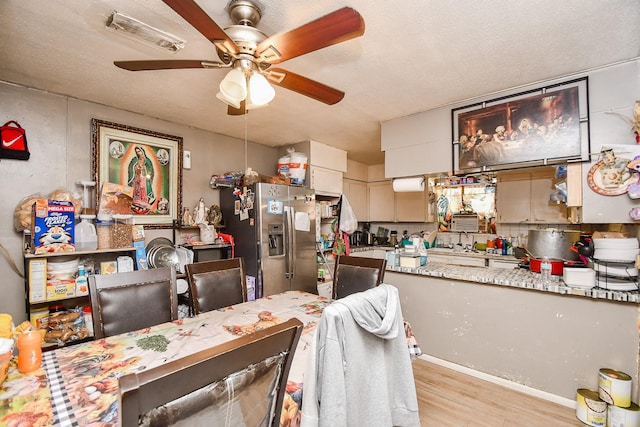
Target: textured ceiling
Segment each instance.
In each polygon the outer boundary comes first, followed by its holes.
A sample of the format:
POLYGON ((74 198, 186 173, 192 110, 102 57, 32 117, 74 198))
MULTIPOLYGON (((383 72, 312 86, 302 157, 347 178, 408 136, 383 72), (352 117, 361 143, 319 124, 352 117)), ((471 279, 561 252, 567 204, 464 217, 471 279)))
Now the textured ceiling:
MULTIPOLYGON (((463 100, 640 56, 640 0, 532 0, 525 2, 509 0, 444 1, 430 0, 379 1, 363 0, 271 0, 262 2, 263 16, 258 28, 268 35, 290 30, 342 7, 351 6, 362 14, 367 27, 362 37, 295 58, 280 64, 283 68, 347 92, 342 101, 332 107, 282 88, 276 88, 276 97, 268 107, 252 111, 246 116, 227 116, 227 106, 215 98, 217 87, 227 71, 202 69, 131 72, 114 67, 113 60, 166 59, 218 59, 213 45, 160 0, 1 0, 0 9, 0 80, 111 106, 243 139, 246 125, 248 140, 271 146, 287 145, 310 139, 347 150, 353 160, 375 165, 384 161, 380 148, 380 122, 463 100), (104 28, 106 19, 115 10, 185 39, 187 46, 175 55, 141 43, 104 28)), ((226 12, 227 1, 196 0, 221 28, 232 24, 226 12)))

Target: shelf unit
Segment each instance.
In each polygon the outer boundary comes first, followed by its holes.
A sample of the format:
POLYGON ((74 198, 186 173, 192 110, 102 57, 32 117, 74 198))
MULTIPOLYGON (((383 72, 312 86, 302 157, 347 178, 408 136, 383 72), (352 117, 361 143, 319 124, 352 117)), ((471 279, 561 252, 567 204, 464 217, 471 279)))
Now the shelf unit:
MULTIPOLYGON (((24 260, 25 284, 25 307, 27 319, 31 320, 33 314, 37 313, 45 310, 54 305, 62 304, 65 310, 72 309, 78 307, 85 307, 90 306, 90 295, 62 297, 64 298, 47 299, 46 281, 47 277, 47 273, 46 268, 38 272, 41 289, 44 285, 44 297, 36 300, 32 302, 30 296, 32 282, 31 267, 35 268, 37 264, 33 264, 45 259, 47 264, 52 260, 66 258, 80 258, 80 262, 93 260, 94 271, 98 271, 100 267, 100 262, 112 261, 116 261, 118 256, 127 255, 135 260, 135 253, 136 251, 134 247, 125 247, 123 248, 101 249, 86 251, 80 251, 40 254, 24 253, 24 260)), ((72 341, 75 343, 82 342, 83 340, 72 341)), ((43 346, 51 346, 51 344, 43 344, 43 346)))

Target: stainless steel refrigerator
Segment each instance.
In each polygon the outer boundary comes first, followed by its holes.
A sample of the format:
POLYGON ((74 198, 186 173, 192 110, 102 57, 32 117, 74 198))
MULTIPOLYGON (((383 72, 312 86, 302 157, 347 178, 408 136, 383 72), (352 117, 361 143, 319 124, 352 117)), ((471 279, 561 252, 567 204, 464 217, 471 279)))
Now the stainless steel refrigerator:
POLYGON ((224 188, 220 193, 220 202, 225 228, 219 231, 232 235, 235 243, 235 257, 244 257, 247 275, 255 279, 255 297, 259 298, 290 290, 298 290, 317 293, 316 234, 315 193, 312 189, 275 184, 257 183, 238 189, 224 188))

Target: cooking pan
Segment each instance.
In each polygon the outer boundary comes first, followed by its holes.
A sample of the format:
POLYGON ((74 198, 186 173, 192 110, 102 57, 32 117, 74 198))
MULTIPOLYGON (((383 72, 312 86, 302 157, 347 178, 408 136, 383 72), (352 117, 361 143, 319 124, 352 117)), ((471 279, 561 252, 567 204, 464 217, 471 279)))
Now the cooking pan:
MULTIPOLYGON (((551 275, 562 275, 564 267, 565 261, 561 259, 553 258, 548 258, 548 260, 551 264, 551 275)), ((541 265, 544 258, 529 258, 529 267, 531 272, 537 273, 541 273, 541 265)))

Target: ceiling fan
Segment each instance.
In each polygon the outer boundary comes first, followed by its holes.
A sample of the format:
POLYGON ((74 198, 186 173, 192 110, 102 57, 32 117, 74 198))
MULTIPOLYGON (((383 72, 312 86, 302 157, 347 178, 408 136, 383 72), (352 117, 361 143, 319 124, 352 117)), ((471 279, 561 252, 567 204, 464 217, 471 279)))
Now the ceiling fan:
POLYGON ((258 5, 248 0, 231 0, 227 11, 235 24, 223 29, 219 26, 192 0, 162 0, 166 4, 215 45, 220 61, 198 60, 160 60, 114 61, 115 66, 132 71, 201 68, 230 68, 229 72, 220 84, 218 98, 229 105, 228 115, 243 115, 249 109, 267 104, 276 94, 269 82, 332 106, 342 100, 345 94, 341 91, 292 72, 271 66, 308 53, 361 36, 364 32, 365 25, 360 13, 349 7, 344 7, 292 30, 274 35, 268 36, 256 28, 262 13, 258 5))

